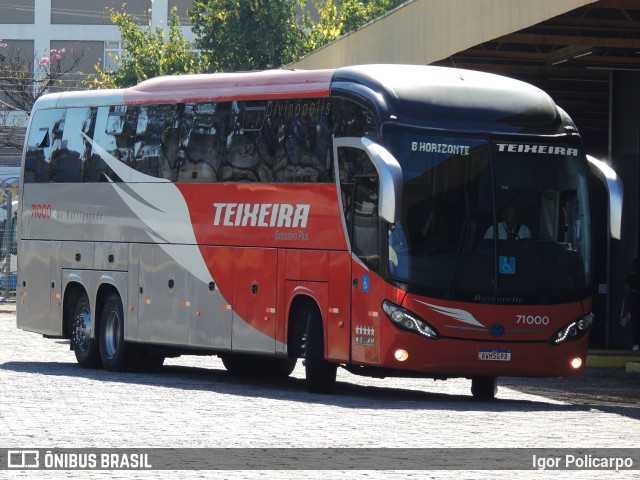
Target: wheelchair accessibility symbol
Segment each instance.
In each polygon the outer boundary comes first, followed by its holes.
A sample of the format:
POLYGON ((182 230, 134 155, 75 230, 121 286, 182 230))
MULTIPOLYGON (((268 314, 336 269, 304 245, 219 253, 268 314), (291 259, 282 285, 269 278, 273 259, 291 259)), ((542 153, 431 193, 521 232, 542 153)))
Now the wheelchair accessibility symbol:
POLYGON ((499 272, 502 274, 508 274, 515 275, 516 271, 515 257, 509 256, 499 256, 499 272))
POLYGON ((368 293, 369 291, 369 276, 368 274, 364 274, 363 276, 362 274, 362 292, 364 293, 368 293))

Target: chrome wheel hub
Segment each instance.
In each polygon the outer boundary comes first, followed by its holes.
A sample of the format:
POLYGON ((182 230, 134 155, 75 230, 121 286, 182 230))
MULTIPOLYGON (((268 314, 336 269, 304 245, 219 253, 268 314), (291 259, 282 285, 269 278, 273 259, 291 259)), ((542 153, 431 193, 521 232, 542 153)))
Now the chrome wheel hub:
POLYGON ((83 308, 76 316, 74 320, 73 331, 73 340, 75 348, 82 352, 86 352, 90 345, 91 316, 89 311, 87 308, 83 308))
POLYGON ((116 312, 111 311, 105 320, 106 322, 104 332, 104 337, 102 340, 106 356, 110 358, 115 355, 119 347, 120 331, 120 325, 118 316, 116 312))

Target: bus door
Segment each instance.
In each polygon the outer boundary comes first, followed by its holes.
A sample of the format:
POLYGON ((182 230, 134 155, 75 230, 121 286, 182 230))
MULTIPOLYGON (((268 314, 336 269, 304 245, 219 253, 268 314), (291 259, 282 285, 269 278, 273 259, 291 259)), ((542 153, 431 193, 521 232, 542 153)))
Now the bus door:
POLYGON ((381 297, 383 284, 377 274, 380 264, 379 176, 369 155, 364 149, 350 146, 337 147, 338 174, 344 218, 344 225, 351 249, 351 362, 374 365, 379 363, 379 329, 381 297))

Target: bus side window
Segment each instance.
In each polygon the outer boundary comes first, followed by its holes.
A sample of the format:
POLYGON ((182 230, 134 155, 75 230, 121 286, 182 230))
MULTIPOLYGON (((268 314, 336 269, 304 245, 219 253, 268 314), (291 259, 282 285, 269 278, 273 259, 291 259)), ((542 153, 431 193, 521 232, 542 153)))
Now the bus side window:
MULTIPOLYGON (((94 138, 94 143, 105 150, 114 158, 131 166, 134 161, 134 150, 139 110, 138 106, 117 105, 109 107, 99 107, 96 119, 94 138)), ((84 182, 108 182, 107 176, 111 181, 117 182, 122 181, 108 166, 97 150, 93 148, 89 157, 85 162, 83 177, 84 182)))
POLYGON ((245 108, 245 102, 232 102, 229 114, 230 131, 227 138, 226 149, 223 163, 220 167, 218 178, 224 182, 259 182, 259 168, 262 162, 260 147, 256 142, 256 138, 259 133, 252 129, 246 132, 244 128, 245 108))
POLYGON ((269 101, 265 109, 265 119, 257 139, 265 168, 271 171, 272 181, 290 183, 329 182, 332 178, 332 164, 331 160, 329 119, 330 103, 326 101, 305 99, 296 101, 286 100, 277 100, 269 101))
POLYGON ((351 242, 352 238, 352 219, 353 221, 352 210, 355 170, 356 160, 355 155, 357 151, 353 149, 345 148, 338 148, 338 168, 339 182, 341 190, 341 199, 348 237, 351 242))
POLYGON ((347 231, 353 252, 368 266, 376 272, 379 265, 379 228, 378 205, 378 177, 372 162, 363 150, 352 148, 338 148, 338 168, 340 179, 341 197, 347 231))
POLYGON ((316 146, 318 142, 318 126, 315 118, 308 114, 297 114, 291 119, 289 129, 289 135, 287 141, 287 159, 288 169, 292 174, 292 180, 296 182, 318 182, 324 169, 323 159, 317 157, 316 146))
POLYGON ((218 171, 224 155, 224 140, 221 141, 221 136, 225 130, 224 126, 227 116, 224 105, 229 102, 211 103, 190 103, 185 105, 180 136, 178 156, 178 168, 176 180, 182 182, 211 182, 217 180, 218 171))
POLYGON ((66 113, 66 109, 49 109, 34 112, 34 116, 29 136, 27 140, 27 151, 25 155, 25 183, 49 182, 50 178, 49 171, 52 158, 62 146, 62 131, 64 124, 66 113))
POLYGON ((178 146, 178 139, 176 135, 165 135, 167 131, 172 132, 176 123, 177 105, 150 105, 141 107, 136 130, 135 147, 135 155, 133 163, 133 168, 147 175, 163 178, 172 179, 172 164, 175 169, 175 158, 177 154, 177 148, 170 148, 174 145, 168 145, 169 141, 178 146))
POLYGON ((29 147, 25 155, 24 182, 27 183, 37 183, 42 181, 42 179, 48 176, 48 165, 44 159, 45 157, 43 149, 29 147))
POLYGON ((354 102, 344 99, 336 98, 332 100, 332 111, 334 135, 337 137, 367 137, 375 140, 377 137, 378 127, 375 116, 369 109, 354 102))
POLYGON ((77 182, 81 180, 84 160, 87 152, 87 142, 81 134, 81 132, 88 132, 91 127, 92 119, 92 108, 69 108, 67 110, 62 137, 61 148, 55 151, 51 158, 49 176, 51 181, 56 182, 77 182))
POLYGON ((353 251, 363 262, 373 270, 377 271, 379 267, 379 244, 378 189, 378 180, 377 176, 359 176, 355 178, 354 199, 353 242, 353 251))

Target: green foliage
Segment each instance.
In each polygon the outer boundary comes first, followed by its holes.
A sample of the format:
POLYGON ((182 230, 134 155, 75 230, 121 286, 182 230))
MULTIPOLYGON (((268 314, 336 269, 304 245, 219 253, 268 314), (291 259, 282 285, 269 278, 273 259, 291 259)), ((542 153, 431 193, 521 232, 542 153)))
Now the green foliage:
POLYGON ((150 22, 145 28, 138 25, 133 17, 125 12, 111 11, 111 19, 120 29, 124 55, 114 59, 119 65, 118 70, 105 70, 99 65, 84 84, 90 88, 120 88, 134 85, 148 78, 157 76, 196 73, 204 71, 235 71, 277 68, 297 60, 303 55, 363 25, 402 4, 405 0, 314 0, 318 21, 312 21, 307 8, 308 0, 195 0, 189 13, 200 54, 193 53, 191 44, 184 40, 176 8, 171 9, 168 40, 162 26, 151 27, 150 22))
POLYGON ((198 46, 207 60, 212 71, 232 71, 277 68, 298 58, 303 54, 305 45, 305 35, 300 17, 302 2, 297 0, 195 0, 190 15, 198 46))
POLYGON ((317 48, 336 39, 340 36, 355 30, 406 2, 406 0, 319 0, 315 2, 319 15, 319 21, 315 24, 307 24, 310 29, 307 46, 309 51, 317 48))
POLYGON ((111 11, 111 20, 119 27, 122 40, 123 55, 113 59, 120 65, 117 70, 105 70, 98 64, 94 66, 96 73, 85 80, 85 85, 90 88, 122 88, 134 85, 148 78, 164 75, 175 75, 197 73, 203 68, 200 57, 192 51, 193 45, 184 39, 176 7, 170 11, 168 40, 162 26, 151 27, 150 21, 146 28, 137 24, 133 16, 124 12, 111 11))

